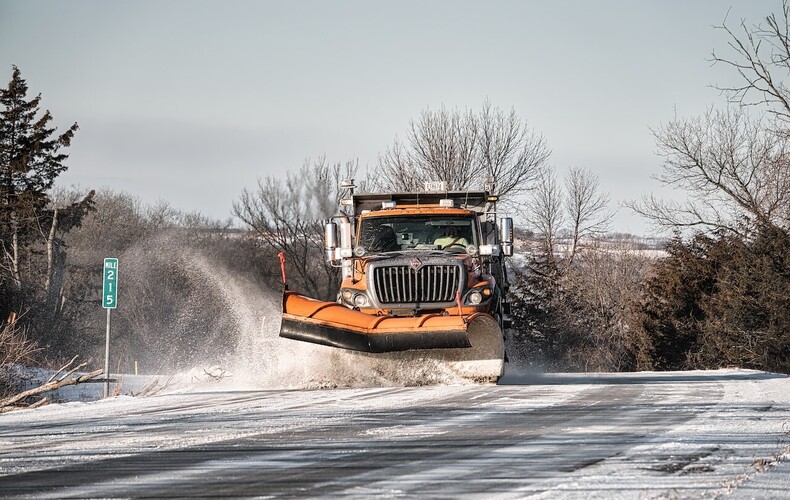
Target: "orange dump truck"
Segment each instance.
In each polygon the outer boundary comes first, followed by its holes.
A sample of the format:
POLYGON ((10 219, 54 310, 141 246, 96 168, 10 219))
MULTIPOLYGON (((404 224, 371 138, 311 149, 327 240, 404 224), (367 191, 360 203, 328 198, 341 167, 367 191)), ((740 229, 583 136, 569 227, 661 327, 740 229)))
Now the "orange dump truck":
POLYGON ((432 183, 436 189, 418 193, 390 193, 354 194, 353 182, 345 182, 338 214, 325 227, 325 250, 327 260, 342 269, 342 281, 336 302, 322 302, 288 291, 284 293, 281 337, 370 353, 387 353, 395 351, 418 351, 427 356, 463 364, 462 375, 477 380, 494 381, 501 373, 504 360, 504 334, 509 325, 509 305, 506 298, 508 284, 503 259, 513 253, 512 218, 497 218, 496 207, 497 197, 486 191, 447 192, 441 183, 432 183))

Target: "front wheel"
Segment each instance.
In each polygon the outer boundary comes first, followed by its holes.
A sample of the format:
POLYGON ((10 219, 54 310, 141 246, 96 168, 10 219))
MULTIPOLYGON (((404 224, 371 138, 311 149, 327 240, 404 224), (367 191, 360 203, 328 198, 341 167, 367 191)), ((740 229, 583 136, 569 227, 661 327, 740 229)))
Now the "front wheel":
POLYGON ((494 318, 490 316, 481 316, 476 318, 469 324, 467 332, 471 347, 462 349, 452 349, 442 350, 441 358, 452 370, 457 376, 470 381, 480 383, 495 383, 503 375, 505 356, 505 343, 502 331, 494 318))

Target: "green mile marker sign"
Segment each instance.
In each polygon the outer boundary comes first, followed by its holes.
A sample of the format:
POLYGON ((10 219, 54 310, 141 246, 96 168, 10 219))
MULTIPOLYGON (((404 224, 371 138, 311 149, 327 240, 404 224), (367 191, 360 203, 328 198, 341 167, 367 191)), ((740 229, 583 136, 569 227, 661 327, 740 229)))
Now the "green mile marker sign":
POLYGON ((113 309, 117 307, 117 298, 118 262, 118 258, 105 258, 104 261, 103 284, 103 297, 102 301, 104 309, 113 309))

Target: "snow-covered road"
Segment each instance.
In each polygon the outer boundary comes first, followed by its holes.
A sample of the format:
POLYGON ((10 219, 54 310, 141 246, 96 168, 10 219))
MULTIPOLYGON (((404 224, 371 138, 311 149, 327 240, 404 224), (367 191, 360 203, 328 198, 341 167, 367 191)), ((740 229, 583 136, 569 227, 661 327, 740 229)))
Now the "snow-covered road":
POLYGON ((0 415, 0 497, 215 497, 226 496, 514 498, 631 498, 724 496, 738 498, 787 498, 790 492, 790 410, 790 380, 785 376, 748 371, 726 370, 709 372, 508 376, 497 386, 466 385, 384 388, 303 390, 229 390, 222 382, 186 392, 141 398, 123 396, 91 403, 70 403, 0 415))

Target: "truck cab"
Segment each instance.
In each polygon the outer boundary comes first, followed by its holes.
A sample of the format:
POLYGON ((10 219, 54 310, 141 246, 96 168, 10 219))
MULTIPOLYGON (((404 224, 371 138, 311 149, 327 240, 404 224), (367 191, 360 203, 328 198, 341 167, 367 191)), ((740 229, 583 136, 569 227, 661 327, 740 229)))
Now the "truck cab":
MULTIPOLYGON (((343 267, 343 279, 337 299, 340 304, 367 314, 391 316, 418 316, 424 314, 468 315, 478 312, 484 312, 500 317, 506 282, 500 263, 503 251, 501 239, 494 229, 497 223, 496 214, 492 207, 495 198, 486 192, 444 192, 434 193, 357 194, 346 205, 354 208, 340 223, 340 241, 352 242, 350 249, 337 244, 337 231, 330 226, 327 231, 326 249, 329 260, 343 267)), ((513 240, 506 237, 504 245, 510 245, 513 240)))

